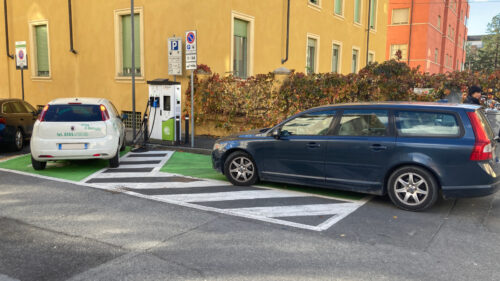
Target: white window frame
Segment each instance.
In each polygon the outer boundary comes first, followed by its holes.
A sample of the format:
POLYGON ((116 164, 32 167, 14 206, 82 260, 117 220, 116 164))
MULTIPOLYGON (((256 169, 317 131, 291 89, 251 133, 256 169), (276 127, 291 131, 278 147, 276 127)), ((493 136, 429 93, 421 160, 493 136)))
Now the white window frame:
MULTIPOLYGON (((339 17, 343 19, 345 18, 345 0, 334 0, 333 13, 336 17, 339 17), (335 3, 338 1, 342 1, 342 14, 340 14, 340 15, 335 12, 335 3)), ((360 17, 361 19, 361 16, 360 17)))
POLYGON ((362 27, 364 21, 363 20, 364 16, 363 15, 364 1, 362 0, 360 0, 360 21, 359 23, 355 21, 355 4, 353 1, 353 21, 354 25, 359 26, 357 27, 362 27))
POLYGON ((391 12, 391 25, 409 25, 410 10, 410 8, 393 8, 391 12), (397 10, 407 10, 408 12, 408 18, 406 23, 394 23, 394 11, 397 10))
MULTIPOLYGON (((123 9, 114 10, 114 14, 115 52, 115 80, 120 81, 131 81, 132 78, 129 76, 122 76, 118 75, 123 71, 123 63, 122 30, 122 22, 121 17, 126 15, 130 15, 130 8, 123 9)), ((141 76, 135 76, 135 79, 143 81, 145 80, 145 63, 144 36, 144 14, 143 7, 134 7, 134 14, 139 14, 140 34, 140 44, 141 72, 141 76)))
POLYGON ((356 50, 358 51, 356 66, 356 71, 354 73, 358 73, 360 69, 360 59, 361 51, 360 53, 361 48, 357 46, 353 46, 352 49, 350 58, 351 64, 350 73, 353 73, 352 70, 352 59, 353 51, 356 50))
POLYGON ((231 29, 230 36, 231 36, 230 40, 231 44, 230 57, 230 62, 229 69, 228 73, 233 73, 234 49, 234 20, 237 19, 242 20, 248 22, 248 29, 247 33, 249 37, 247 41, 248 46, 247 47, 248 54, 247 55, 247 77, 253 76, 254 62, 254 35, 255 17, 233 10, 231 13, 231 25, 230 23, 231 29))
POLYGON ((307 75, 307 65, 308 45, 308 38, 316 40, 316 44, 315 59, 315 64, 314 68, 313 73, 318 73, 319 65, 320 44, 320 36, 316 34, 311 33, 307 33, 306 38, 306 42, 305 47, 306 45, 305 58, 305 72, 307 75))
POLYGON ((338 63, 338 69, 337 73, 341 74, 342 72, 342 57, 343 45, 341 41, 332 40, 331 57, 331 70, 333 73, 333 45, 337 45, 339 46, 338 63))
POLYGON ((49 23, 47 19, 42 20, 37 20, 29 21, 29 37, 31 41, 30 55, 31 57, 27 60, 31 65, 31 76, 32 80, 52 80, 51 59, 50 36, 49 37, 50 32, 49 23), (49 72, 49 76, 38 76, 37 71, 37 56, 35 32, 34 33, 35 26, 46 25, 47 27, 47 41, 49 72))

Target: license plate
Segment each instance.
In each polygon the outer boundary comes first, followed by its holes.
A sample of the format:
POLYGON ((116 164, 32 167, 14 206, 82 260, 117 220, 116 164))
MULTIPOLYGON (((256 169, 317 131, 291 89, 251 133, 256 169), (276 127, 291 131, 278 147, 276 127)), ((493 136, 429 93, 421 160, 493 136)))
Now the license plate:
POLYGON ((88 144, 84 143, 71 143, 69 144, 59 144, 59 150, 83 150, 87 149, 88 144))

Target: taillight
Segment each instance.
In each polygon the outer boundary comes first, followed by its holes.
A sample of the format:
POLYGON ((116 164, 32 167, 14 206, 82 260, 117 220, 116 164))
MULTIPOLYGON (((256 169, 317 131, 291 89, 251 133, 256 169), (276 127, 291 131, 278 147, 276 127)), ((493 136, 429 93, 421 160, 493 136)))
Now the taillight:
POLYGON ((6 125, 6 118, 0 118, 0 124, 2 124, 6 125))
POLYGON ((46 114, 49 108, 49 107, 48 103, 47 105, 45 105, 43 109, 38 118, 39 121, 42 122, 43 122, 46 114))
POLYGON ((101 103, 100 108, 103 122, 104 121, 105 121, 109 119, 110 118, 107 108, 103 105, 101 103))
POLYGON ((492 145, 490 140, 487 135, 486 131, 481 122, 476 112, 466 112, 471 122, 475 137, 475 142, 473 150, 470 157, 470 160, 477 161, 481 161, 488 160, 492 159, 492 145))

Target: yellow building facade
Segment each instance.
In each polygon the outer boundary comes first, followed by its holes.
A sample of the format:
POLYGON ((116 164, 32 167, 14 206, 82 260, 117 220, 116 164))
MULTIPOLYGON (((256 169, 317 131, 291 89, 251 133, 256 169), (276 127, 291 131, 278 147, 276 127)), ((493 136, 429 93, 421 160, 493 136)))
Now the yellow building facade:
MULTIPOLYGON (((234 74, 243 78, 260 73, 268 73, 280 67, 285 67, 300 72, 326 72, 337 71, 345 74, 362 69, 366 65, 367 43, 369 39, 369 60, 383 61, 385 56, 388 0, 139 0, 135 0, 137 61, 136 96, 137 112, 145 109, 148 93, 147 81, 159 78, 175 79, 168 75, 167 39, 175 35, 184 39, 186 30, 197 30, 198 64, 206 64, 215 72, 224 75, 234 74), (286 56, 288 1, 290 1, 288 61, 281 63, 286 56), (370 23, 372 27, 368 40, 368 5, 373 7, 370 23)), ((8 42, 10 54, 14 54, 16 41, 27 41, 28 69, 24 71, 25 99, 33 105, 42 105, 55 98, 62 97, 104 97, 110 99, 120 111, 130 111, 132 107, 132 95, 129 63, 124 56, 129 51, 125 45, 127 25, 130 20, 130 0, 71 0, 72 10, 73 47, 76 53, 70 51, 70 26, 67 0, 7 0, 8 42)), ((21 98, 21 73, 15 66, 15 61, 7 56, 5 33, 0 39, 0 98, 21 98)), ((183 92, 187 89, 190 72, 183 69, 183 75, 175 78, 182 83, 183 92)), ((5 28, 3 18, 0 22, 0 31, 4 33, 5 28)), ((4 15, 4 7, 0 2, 0 15, 4 15)))

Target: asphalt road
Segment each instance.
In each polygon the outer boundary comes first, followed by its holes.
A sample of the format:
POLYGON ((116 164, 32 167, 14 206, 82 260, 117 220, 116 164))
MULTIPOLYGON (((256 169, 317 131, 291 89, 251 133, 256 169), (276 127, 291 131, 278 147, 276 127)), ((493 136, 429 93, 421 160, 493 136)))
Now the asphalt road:
POLYGON ((129 195, 0 171, 0 280, 500 280, 500 194, 483 198, 440 202, 427 212, 415 213, 398 210, 385 198, 375 198, 325 232, 318 232, 198 210, 135 197, 129 195))

